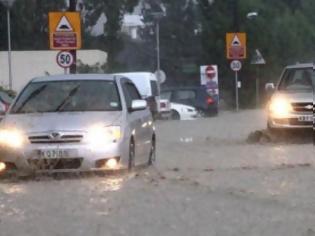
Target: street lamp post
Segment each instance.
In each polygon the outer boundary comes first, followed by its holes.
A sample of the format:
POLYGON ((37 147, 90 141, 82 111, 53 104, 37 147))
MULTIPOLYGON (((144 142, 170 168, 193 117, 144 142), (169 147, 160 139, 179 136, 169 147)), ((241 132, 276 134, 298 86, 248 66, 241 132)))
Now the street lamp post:
POLYGON ((15 1, 16 0, 1 0, 1 1, 5 6, 7 9, 7 28, 8 46, 8 62, 9 80, 9 89, 12 90, 13 88, 13 84, 12 67, 12 59, 11 50, 12 52, 11 45, 11 18, 10 14, 11 8, 13 5, 15 1))
POLYGON ((160 77, 160 68, 161 70, 160 61, 160 20, 164 15, 164 13, 162 12, 153 12, 155 13, 151 13, 151 14, 154 19, 156 23, 155 31, 156 37, 156 57, 157 63, 156 61, 157 69, 157 78, 160 83, 161 78, 160 77))
MULTIPOLYGON (((260 91, 259 93, 260 86, 259 75, 260 77, 259 72, 259 64, 257 64, 257 68, 255 84, 256 96, 256 108, 259 108, 260 98, 260 91)), ((257 16, 258 18, 258 12, 251 12, 247 13, 247 19, 252 20, 254 20, 257 16)), ((254 51, 257 52, 257 51, 258 50, 254 51)))

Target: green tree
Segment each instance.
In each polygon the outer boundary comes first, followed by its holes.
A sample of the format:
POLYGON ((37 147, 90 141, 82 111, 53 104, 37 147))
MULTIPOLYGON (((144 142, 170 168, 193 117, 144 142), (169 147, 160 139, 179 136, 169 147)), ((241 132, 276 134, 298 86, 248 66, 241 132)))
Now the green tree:
POLYGON ((107 71, 115 71, 119 65, 116 60, 117 55, 122 48, 122 36, 120 32, 122 24, 123 15, 127 12, 131 12, 136 4, 138 3, 138 0, 117 0, 113 1, 95 0, 85 1, 84 6, 87 12, 84 20, 85 28, 85 35, 84 44, 86 48, 98 48, 107 52, 108 54, 108 58, 107 71), (92 36, 90 31, 91 27, 95 25, 97 21, 102 14, 105 14, 107 21, 104 25, 104 34, 97 37, 92 36))
MULTIPOLYGON (((11 12, 11 22, 12 44, 12 50, 41 50, 48 49, 48 11, 59 11, 65 8, 65 1, 61 0, 29 0, 27 1, 16 1, 13 6, 11 12)), ((0 5, 0 32, 7 32, 6 21, 6 13, 4 5, 0 5)), ((7 40, 6 33, 1 33, 0 40, 0 50, 7 50, 7 40)))

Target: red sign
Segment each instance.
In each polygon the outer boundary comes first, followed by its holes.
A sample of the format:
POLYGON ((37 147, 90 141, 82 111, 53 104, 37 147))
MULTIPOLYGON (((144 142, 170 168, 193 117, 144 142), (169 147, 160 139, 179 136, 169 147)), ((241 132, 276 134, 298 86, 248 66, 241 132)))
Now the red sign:
POLYGON ((75 48, 77 44, 77 34, 73 32, 55 32, 53 35, 53 47, 56 48, 75 48))
POLYGON ((206 71, 206 76, 210 79, 211 79, 215 78, 216 74, 216 72, 215 68, 211 67, 213 66, 209 66, 207 67, 205 73, 206 71))

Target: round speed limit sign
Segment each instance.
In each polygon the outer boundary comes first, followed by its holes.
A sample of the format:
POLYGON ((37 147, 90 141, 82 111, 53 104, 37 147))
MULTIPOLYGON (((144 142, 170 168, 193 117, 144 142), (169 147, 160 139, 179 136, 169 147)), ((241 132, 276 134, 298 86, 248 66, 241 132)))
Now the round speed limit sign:
POLYGON ((56 60, 58 65, 63 68, 68 68, 73 64, 74 60, 73 55, 68 51, 60 51, 57 55, 56 60))
POLYGON ((233 60, 230 65, 231 69, 235 72, 237 72, 241 70, 242 66, 242 65, 241 61, 235 60, 233 60))

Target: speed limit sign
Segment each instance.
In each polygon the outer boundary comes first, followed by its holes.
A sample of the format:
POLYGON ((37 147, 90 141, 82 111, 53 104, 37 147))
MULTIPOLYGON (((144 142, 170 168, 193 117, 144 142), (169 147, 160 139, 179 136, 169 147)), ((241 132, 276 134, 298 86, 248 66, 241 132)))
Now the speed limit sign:
POLYGON ((60 51, 57 55, 56 60, 58 65, 63 68, 68 68, 73 64, 74 60, 73 55, 68 51, 60 51))
POLYGON ((230 65, 231 69, 235 72, 237 72, 241 70, 242 66, 242 65, 241 61, 237 60, 233 60, 230 65))

